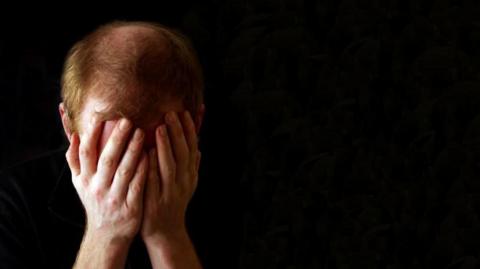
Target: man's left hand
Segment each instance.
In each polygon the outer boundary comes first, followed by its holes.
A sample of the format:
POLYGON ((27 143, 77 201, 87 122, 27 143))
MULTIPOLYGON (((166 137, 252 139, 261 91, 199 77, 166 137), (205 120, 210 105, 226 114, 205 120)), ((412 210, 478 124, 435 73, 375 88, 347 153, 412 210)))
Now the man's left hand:
POLYGON ((156 148, 152 148, 149 153, 149 170, 146 183, 144 197, 144 212, 141 233, 142 238, 147 245, 175 240, 186 237, 185 214, 189 202, 192 197, 197 185, 199 164, 201 155, 198 146, 197 136, 194 123, 188 110, 178 114, 172 111, 166 114, 165 124, 160 125, 155 132, 156 148))

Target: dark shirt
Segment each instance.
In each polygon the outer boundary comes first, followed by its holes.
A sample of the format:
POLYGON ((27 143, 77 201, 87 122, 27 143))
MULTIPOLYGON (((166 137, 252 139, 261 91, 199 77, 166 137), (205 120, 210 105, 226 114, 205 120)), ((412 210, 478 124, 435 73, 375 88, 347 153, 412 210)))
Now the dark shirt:
MULTIPOLYGON (((0 268, 72 268, 79 250, 84 231, 85 219, 84 209, 71 181, 70 170, 65 159, 65 148, 48 153, 32 160, 13 166, 0 172, 0 268)), ((144 245, 138 235, 131 247, 125 268, 152 268, 144 245)))

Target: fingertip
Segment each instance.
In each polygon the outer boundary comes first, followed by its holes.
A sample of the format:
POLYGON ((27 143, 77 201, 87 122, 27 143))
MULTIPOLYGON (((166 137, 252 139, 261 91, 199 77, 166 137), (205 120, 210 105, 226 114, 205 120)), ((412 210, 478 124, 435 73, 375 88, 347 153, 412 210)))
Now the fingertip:
POLYGON ((157 127, 155 131, 155 143, 152 148, 153 149, 160 149, 160 148, 164 142, 163 141, 162 142, 164 133, 163 132, 162 125, 161 125, 157 127))
POLYGON ((165 114, 165 122, 170 125, 174 125, 177 121, 178 120, 178 116, 176 111, 171 110, 165 114))
POLYGON ((76 145, 77 145, 79 140, 78 135, 78 134, 74 132, 73 134, 72 132, 71 139, 71 144, 76 145))
POLYGON ((184 116, 187 121, 188 128, 191 130, 195 130, 195 124, 192 117, 190 112, 187 110, 184 111, 184 116))
POLYGON ((78 150, 78 145, 76 145, 78 138, 75 138, 76 134, 72 134, 72 140, 70 145, 68 149, 65 154, 66 160, 73 174, 76 175, 79 173, 79 169, 78 150))
POLYGON ((69 146, 70 145, 72 145, 74 141, 74 133, 71 133, 68 137, 69 146))
POLYGON ((104 127, 105 121, 101 121, 97 116, 97 118, 92 124, 90 131, 91 136, 96 137, 98 137, 101 132, 102 131, 104 127))
POLYGON ((136 128, 134 132, 134 136, 133 134, 134 139, 135 139, 141 142, 141 144, 143 144, 145 136, 145 132, 140 128, 136 128))
POLYGON ((158 126, 156 130, 156 138, 161 141, 162 138, 166 136, 166 132, 165 125, 163 124, 159 126, 158 126))
POLYGON ((72 133, 70 136, 70 143, 68 149, 66 153, 66 157, 69 158, 72 153, 72 151, 76 150, 77 146, 77 141, 78 139, 74 136, 76 136, 75 133, 72 133))
POLYGON ((88 127, 91 131, 95 130, 95 128, 97 128, 99 124, 98 115, 95 114, 94 113, 90 119, 90 121, 88 127))

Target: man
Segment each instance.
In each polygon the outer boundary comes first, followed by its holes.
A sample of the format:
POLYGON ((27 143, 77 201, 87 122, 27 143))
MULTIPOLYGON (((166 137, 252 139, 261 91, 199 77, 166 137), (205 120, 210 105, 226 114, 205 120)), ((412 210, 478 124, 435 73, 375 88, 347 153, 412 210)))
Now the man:
POLYGON ((197 184, 200 159, 197 137, 204 115, 202 74, 193 50, 185 37, 173 30, 157 24, 138 22, 113 22, 99 28, 74 45, 67 56, 62 77, 62 100, 59 110, 66 135, 70 143, 67 152, 57 152, 8 170, 1 175, 0 188, 0 263, 3 268, 68 268, 142 268, 151 266, 155 268, 201 268, 200 263, 185 228, 185 211, 197 184))

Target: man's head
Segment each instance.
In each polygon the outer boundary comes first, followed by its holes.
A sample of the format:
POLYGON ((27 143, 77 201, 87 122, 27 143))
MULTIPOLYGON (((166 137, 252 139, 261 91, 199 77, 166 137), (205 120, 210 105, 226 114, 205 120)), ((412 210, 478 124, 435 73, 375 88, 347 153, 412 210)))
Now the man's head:
POLYGON ((204 115, 203 94, 203 81, 201 69, 192 46, 185 36, 167 27, 157 24, 141 22, 114 22, 102 26, 74 45, 67 55, 62 76, 62 102, 59 107, 65 131, 69 138, 72 132, 82 133, 93 115, 106 122, 103 140, 107 138, 116 121, 122 117, 129 118, 136 126, 145 130, 147 144, 150 131, 163 122, 163 115, 170 110, 178 111, 189 110, 195 122, 198 133, 204 115))

